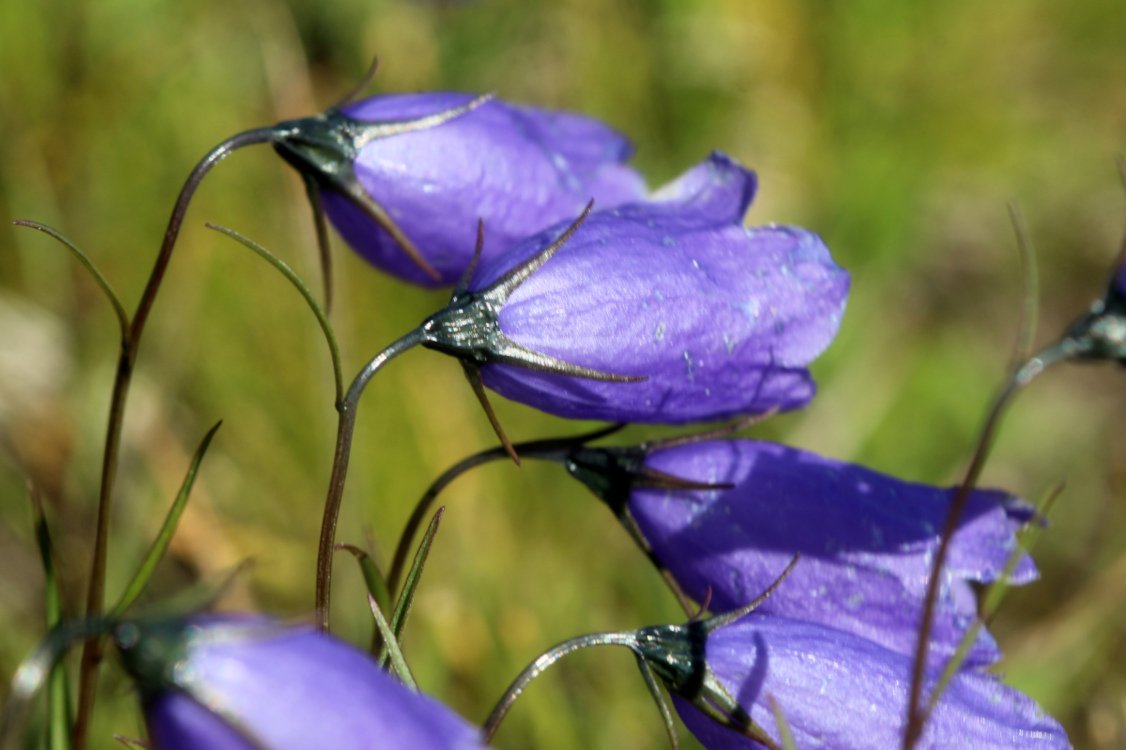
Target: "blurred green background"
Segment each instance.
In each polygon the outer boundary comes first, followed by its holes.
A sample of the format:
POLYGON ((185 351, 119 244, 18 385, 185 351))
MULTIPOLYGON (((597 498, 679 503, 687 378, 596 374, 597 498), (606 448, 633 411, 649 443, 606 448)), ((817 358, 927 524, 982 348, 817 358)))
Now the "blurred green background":
MULTIPOLYGON (((0 217, 36 219, 57 226, 94 256, 132 310, 143 286, 179 184, 205 150, 236 131, 321 110, 354 85, 375 53, 383 62, 374 90, 462 89, 599 116, 631 135, 638 163, 655 187, 718 147, 757 169, 762 187, 748 221, 799 223, 820 232, 854 279, 840 338, 814 368, 822 390, 810 408, 755 429, 754 433, 926 482, 957 481, 985 406, 1007 363, 1021 299, 1020 271, 1005 203, 1020 205, 1041 261, 1043 342, 1095 297, 1126 226, 1126 200, 1113 161, 1126 147, 1126 17, 1119 0, 908 3, 886 0, 771 2, 755 0, 484 0, 461 2, 371 0, 99 0, 0 0, 0 217)), ((279 275, 202 222, 227 224, 266 244, 316 283, 312 227, 299 181, 267 147, 234 155, 206 180, 196 200, 145 338, 127 417, 110 556, 109 598, 114 598, 146 548, 204 430, 224 418, 178 536, 148 598, 156 601, 200 581, 214 585, 240 561, 253 560, 223 604, 303 617, 311 611, 314 555, 335 427, 329 362, 314 320, 279 275)), ((449 508, 404 642, 422 687, 480 722, 513 676, 540 651, 574 634, 678 620, 679 610, 607 512, 554 466, 496 464, 461 480, 445 495, 449 508)), ((1113 427, 1126 413, 1122 371, 1070 365, 1047 375, 1016 404, 986 471, 986 481, 1034 498, 1062 477, 1068 485, 1037 552, 1043 580, 1012 594, 994 628, 1008 654, 1001 671, 1065 723, 1077 747, 1126 747, 1126 438, 1113 427)), ((58 540, 68 612, 81 611, 102 440, 117 343, 114 319, 88 276, 51 240, 3 221, 0 228, 0 673, 5 680, 42 633, 42 586, 23 483, 29 475, 44 489, 58 540)), ((446 465, 494 440, 455 362, 421 351, 396 362, 374 381, 362 408, 339 538, 362 545, 370 531, 384 559, 415 497, 446 465)), ((663 748, 662 726, 629 655, 594 651, 574 656, 531 687, 497 739, 499 748, 663 748)), ((446 298, 379 277, 334 239, 339 284, 336 320, 349 378, 366 358, 442 304, 446 298)), ((114 668, 105 670, 93 747, 117 747, 110 736, 142 734, 129 686, 114 668)), ((337 565, 334 621, 342 635, 362 642, 369 627, 360 578, 345 557, 337 565)), ((517 440, 578 431, 579 427, 496 399, 503 422, 517 440)), ((630 429, 627 442, 669 431, 630 429)))

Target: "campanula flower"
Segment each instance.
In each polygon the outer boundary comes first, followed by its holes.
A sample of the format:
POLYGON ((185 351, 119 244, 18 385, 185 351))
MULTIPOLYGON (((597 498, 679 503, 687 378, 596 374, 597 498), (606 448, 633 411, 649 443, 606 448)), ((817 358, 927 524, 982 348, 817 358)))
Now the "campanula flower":
POLYGON ((262 618, 212 616, 185 621, 156 624, 131 623, 118 626, 116 638, 125 666, 139 686, 150 738, 158 750, 277 750, 402 748, 475 750, 482 747, 478 730, 436 701, 411 691, 379 668, 364 652, 310 627, 291 627, 262 618))
POLYGON ((604 208, 645 197, 644 178, 626 164, 633 150, 625 137, 598 121, 572 113, 548 111, 460 93, 433 92, 376 96, 317 116, 280 124, 274 145, 283 157, 320 186, 327 215, 348 244, 376 266, 405 280, 430 286, 455 284, 473 256, 475 227, 480 218, 488 229, 482 254, 488 261, 523 238, 565 219, 573 219, 591 198, 604 208), (403 242, 386 231, 397 227, 438 275, 432 277, 404 252, 403 242))
POLYGON ((755 191, 755 175, 723 154, 715 154, 650 200, 592 213, 581 226, 559 224, 483 265, 466 289, 457 291, 449 306, 423 324, 426 345, 455 355, 479 371, 484 384, 506 397, 569 418, 640 422, 680 423, 804 405, 815 391, 807 365, 830 343, 839 325, 849 286, 849 276, 835 264, 819 237, 800 228, 771 226, 746 229, 741 222, 755 191))
MULTIPOLYGON (((927 579, 954 491, 897 479, 865 468, 772 443, 748 440, 702 440, 629 448, 573 448, 561 456, 569 471, 603 498, 620 518, 627 511, 656 559, 690 597, 702 602, 709 596, 714 611, 731 611, 757 597, 796 553, 802 558, 785 583, 759 610, 843 629, 907 655, 914 649, 927 579)), ((998 578, 1016 544, 1015 531, 1034 515, 1026 504, 1000 491, 975 490, 954 536, 938 606, 931 651, 935 659, 951 656, 977 614, 973 585, 998 578)), ((968 654, 967 664, 982 665, 1000 658, 995 644, 984 630, 968 654)), ((1017 564, 1010 582, 1024 584, 1036 577, 1034 562, 1025 554, 1017 564)))
MULTIPOLYGON (((778 748, 782 745, 771 702, 775 703, 791 731, 797 748, 841 748, 883 750, 900 746, 911 671, 911 657, 857 636, 818 624, 755 613, 708 632, 706 623, 647 629, 640 638, 648 660, 669 685, 681 719, 708 750, 733 750, 765 746, 703 714, 698 707, 705 701, 753 732, 763 732, 778 748)), ((941 697, 916 747, 920 750, 1043 748, 1067 748, 1071 746, 1061 726, 1026 696, 1000 682, 995 676, 972 669, 958 672, 941 697)), ((937 682, 938 670, 928 671, 929 685, 937 682)))

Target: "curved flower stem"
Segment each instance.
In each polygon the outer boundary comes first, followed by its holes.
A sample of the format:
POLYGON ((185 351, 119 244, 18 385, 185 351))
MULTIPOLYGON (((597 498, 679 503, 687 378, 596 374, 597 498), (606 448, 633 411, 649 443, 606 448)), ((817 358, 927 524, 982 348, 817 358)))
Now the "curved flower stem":
POLYGON ((637 634, 633 632, 613 632, 583 635, 561 643, 538 657, 516 677, 499 701, 482 726, 482 736, 484 744, 489 744, 498 730, 501 723, 515 702, 532 681, 562 658, 581 649, 594 646, 619 645, 630 649, 637 655, 637 634))
MULTIPOLYGON (((110 513, 125 409, 130 383, 144 328, 165 274, 189 204, 201 181, 212 168, 232 152, 246 146, 273 141, 276 136, 275 128, 260 128, 243 132, 227 139, 208 152, 194 168, 182 187, 171 214, 155 264, 123 339, 114 382, 103 454, 94 546, 86 605, 86 618, 95 619, 101 615, 103 608, 110 513)), ((100 636, 86 640, 81 660, 77 709, 73 735, 75 750, 84 750, 90 718, 96 695, 96 674, 102 652, 100 636)))
POLYGON ((903 737, 903 750, 912 750, 921 737, 928 711, 922 700, 922 691, 935 610, 939 591, 942 570, 946 562, 953 536, 986 461, 1002 417, 1015 396, 1036 377, 1053 364, 1068 359, 1074 354, 1076 345, 1073 340, 1065 338, 1030 359, 1014 372, 993 401, 981 431, 968 468, 950 506, 928 580, 914 658, 909 702, 907 708, 907 719, 903 737))
MULTIPOLYGON (((439 494, 462 475, 479 466, 509 457, 508 449, 502 445, 480 451, 464 458, 444 471, 427 489, 417 503, 403 530, 394 554, 387 578, 387 588, 394 593, 405 566, 411 542, 439 494)), ((518 443, 512 446, 520 455, 531 458, 550 458, 567 450, 607 436, 620 430, 624 425, 616 424, 571 437, 546 439, 518 443)))
POLYGON ((328 630, 333 559, 336 531, 343 491, 347 473, 359 399, 370 380, 383 366, 404 352, 422 343, 424 339, 424 331, 420 328, 413 330, 391 344, 368 362, 353 381, 343 399, 338 404, 338 429, 332 471, 327 492, 321 530, 316 569, 315 614, 317 626, 324 631, 328 630))
POLYGON ((387 578, 387 586, 390 591, 395 591, 404 568, 412 540, 439 494, 455 480, 463 474, 478 466, 502 459, 508 458, 509 454, 503 446, 497 446, 468 456, 446 470, 433 482, 416 504, 402 532, 391 563, 387 578))

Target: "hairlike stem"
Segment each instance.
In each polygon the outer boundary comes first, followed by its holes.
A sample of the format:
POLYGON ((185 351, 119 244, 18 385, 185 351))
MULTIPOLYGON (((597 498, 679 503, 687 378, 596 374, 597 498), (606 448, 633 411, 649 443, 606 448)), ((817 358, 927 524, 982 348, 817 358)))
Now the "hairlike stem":
POLYGON ((903 750, 912 750, 921 737, 928 711, 923 700, 922 691, 929 647, 942 570, 946 562, 953 536, 986 461, 1002 417, 1016 395, 1048 367, 1073 356, 1076 346, 1073 340, 1065 338, 1031 358, 1015 371, 993 401, 982 428, 967 470, 950 506, 928 580, 914 658, 910 694, 903 740, 903 750))
MULTIPOLYGON (((773 594, 797 564, 800 556, 796 555, 767 590, 750 603, 736 610, 686 625, 658 626, 632 631, 599 633, 580 636, 557 645, 537 658, 517 676, 483 725, 482 736, 485 743, 490 742, 513 704, 531 682, 563 657, 587 647, 613 645, 629 648, 641 662, 646 662, 654 652, 654 645, 671 640, 698 637, 706 638, 709 633, 742 617, 754 610, 773 594)), ((690 654, 687 660, 671 657, 670 665, 675 662, 677 668, 690 670, 693 677, 701 664, 690 654)), ((659 674, 670 690, 680 690, 675 685, 676 674, 659 667, 659 674)), ((648 672, 643 668, 643 675, 649 688, 655 694, 652 668, 648 672)), ((730 706, 737 708, 737 702, 729 696, 725 696, 730 706)), ((770 740, 755 734, 754 738, 762 742, 770 740)), ((661 707, 662 716, 668 721, 666 708, 661 707)), ((710 686, 722 690, 722 685, 710 686)), ((718 719, 722 724, 731 722, 718 719)))
MULTIPOLYGON (((509 454, 504 446, 496 446, 468 456, 447 469, 430 485, 418 501, 402 532, 394 554, 387 578, 387 588, 394 593, 404 568, 412 540, 441 492, 460 476, 477 467, 495 461, 507 458, 509 454)), ((569 448, 603 438, 621 429, 625 425, 614 425, 568 438, 540 440, 514 444, 514 448, 522 455, 531 458, 547 458, 569 448)))
MULTIPOLYGON (((86 605, 87 618, 97 618, 103 611, 109 524, 124 415, 131 379, 144 329, 164 277, 189 204, 198 186, 209 171, 232 152, 249 145, 271 142, 277 137, 275 128, 261 128, 246 131, 226 139, 206 154, 194 168, 183 185, 172 211, 153 269, 123 338, 114 381, 103 454, 94 546, 86 605)), ((75 750, 84 750, 90 718, 96 695, 96 671, 101 659, 101 639, 96 635, 86 641, 81 660, 77 709, 73 737, 75 750)))
POLYGON ((390 361, 423 341, 422 329, 415 329, 394 342, 370 360, 359 373, 338 405, 338 429, 332 469, 325 504, 317 559, 315 605, 317 627, 327 632, 329 623, 333 558, 337 524, 350 456, 356 416, 359 400, 372 377, 390 361))
POLYGON ((577 637, 561 643, 538 657, 516 677, 500 699, 482 727, 482 737, 485 744, 490 743, 508 712, 519 697, 532 681, 565 656, 588 647, 614 645, 626 647, 637 653, 637 636, 634 631, 589 634, 577 637))

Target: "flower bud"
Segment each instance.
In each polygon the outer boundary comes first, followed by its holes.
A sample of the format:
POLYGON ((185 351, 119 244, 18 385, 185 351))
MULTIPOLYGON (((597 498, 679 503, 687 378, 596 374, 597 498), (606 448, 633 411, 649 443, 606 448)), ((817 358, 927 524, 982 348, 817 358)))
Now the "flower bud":
POLYGON ((345 643, 309 627, 291 627, 262 618, 223 615, 166 623, 126 623, 117 628, 116 638, 124 665, 139 687, 150 737, 157 750, 304 750, 329 747, 338 750, 370 750, 374 748, 481 749, 478 730, 434 700, 411 691, 382 671, 368 656, 345 643))
POLYGON ((643 177, 625 164, 633 149, 622 135, 596 120, 574 114, 514 105, 495 99, 481 100, 464 93, 434 93, 379 95, 318 116, 279 125, 276 149, 297 169, 310 176, 322 187, 325 211, 344 239, 360 254, 387 273, 426 286, 453 285, 468 266, 473 253, 475 228, 480 219, 489 228, 482 254, 487 261, 525 237, 577 214, 592 197, 604 208, 643 198, 646 191, 643 177), (433 279, 408 257, 401 246, 371 215, 374 203, 397 225, 440 276, 433 279))
POLYGON ((450 306, 426 322, 427 345, 458 356, 480 370, 483 383, 506 397, 564 417, 613 421, 679 423, 802 406, 813 396, 814 385, 806 366, 827 346, 838 330, 850 279, 833 261, 819 237, 802 229, 772 226, 746 229, 741 222, 755 190, 755 175, 724 155, 715 154, 648 201, 595 212, 580 227, 557 225, 482 266, 464 294, 456 294, 450 306))

